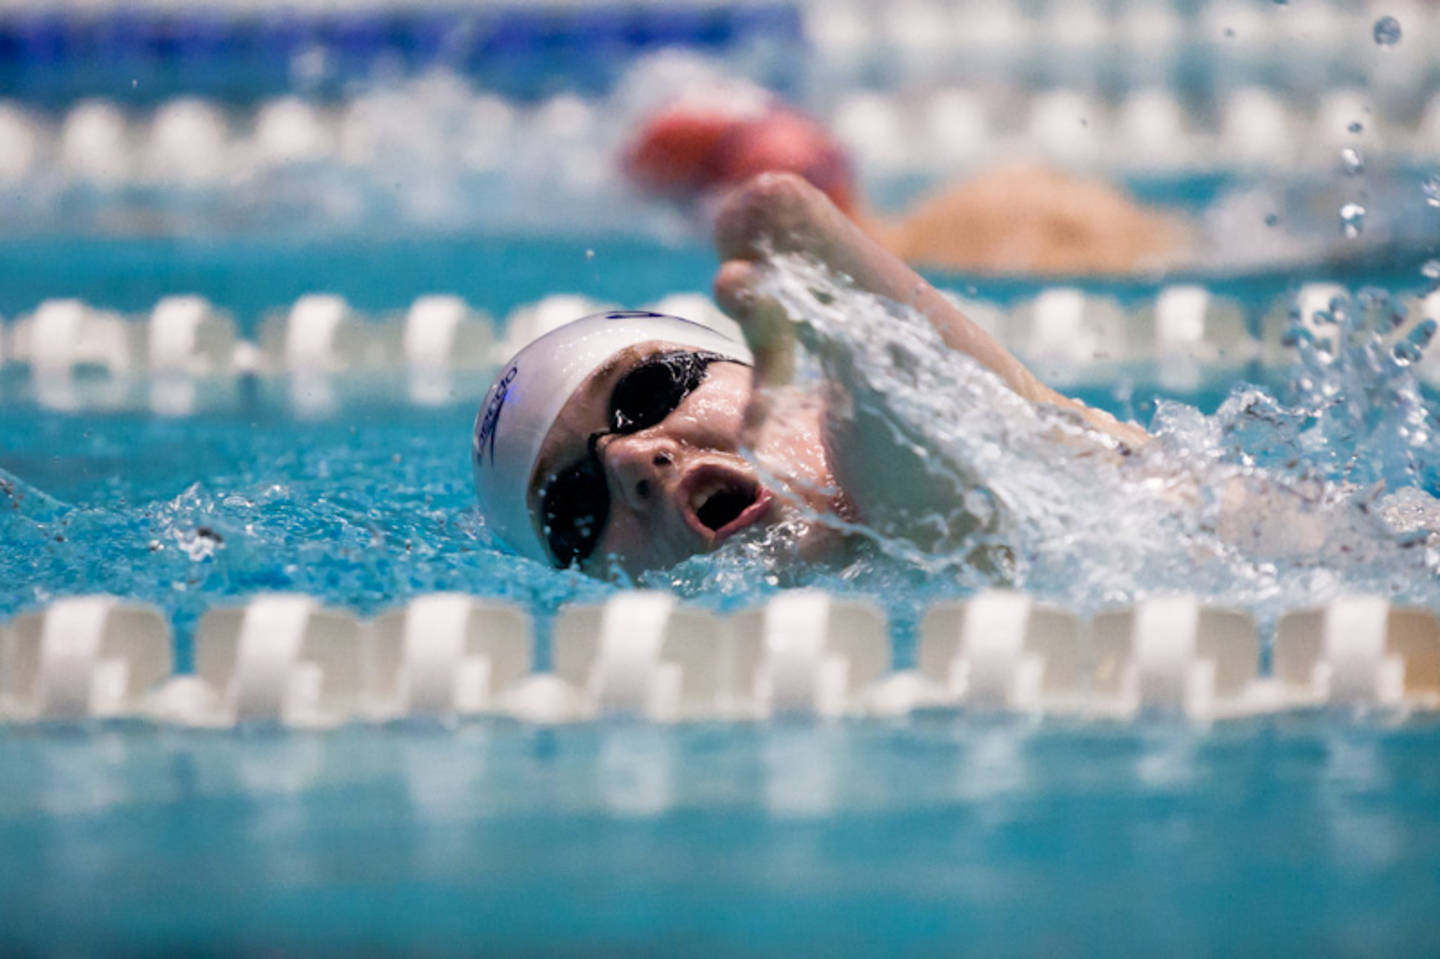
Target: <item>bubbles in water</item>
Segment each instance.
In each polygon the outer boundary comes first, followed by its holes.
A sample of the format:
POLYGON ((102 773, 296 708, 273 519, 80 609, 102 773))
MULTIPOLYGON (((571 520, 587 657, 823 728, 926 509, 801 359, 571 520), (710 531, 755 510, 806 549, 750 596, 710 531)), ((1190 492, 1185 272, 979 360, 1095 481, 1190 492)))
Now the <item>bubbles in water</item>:
POLYGON ((1363 132, 1364 126, 1359 120, 1350 122, 1347 128, 1350 133, 1357 134, 1363 132))
POLYGON ((1348 176, 1356 176, 1362 174, 1365 169, 1365 163, 1363 155, 1359 149, 1352 147, 1343 147, 1339 153, 1342 171, 1348 176))
POLYGON ((1440 260, 1432 259, 1425 262, 1421 268, 1421 274, 1428 280, 1433 282, 1440 281, 1440 260))
POLYGON ((1426 199, 1427 204, 1432 207, 1440 208, 1440 173, 1428 175, 1422 182, 1422 191, 1426 199))
POLYGON ((1401 40, 1402 36, 1401 24, 1394 16, 1384 16, 1375 21, 1373 33, 1375 43, 1383 48, 1393 47, 1401 40))
POLYGON ((1314 337, 1310 330, 1302 326, 1295 325, 1286 328, 1283 332, 1281 338, 1281 344, 1288 348, 1295 348, 1305 344, 1313 343, 1314 337))
POLYGON ((982 488, 978 487, 965 492, 963 496, 963 504, 967 512, 976 518, 976 521, 982 525, 988 523, 995 514, 996 508, 990 493, 982 488))
POLYGON ((1350 202, 1342 206, 1340 210, 1340 217, 1342 233, 1347 238, 1356 238, 1363 232, 1366 210, 1364 206, 1358 203, 1350 202))
POLYGON ((1403 340, 1395 343, 1392 349, 1392 354, 1397 365, 1404 367, 1419 361, 1422 355, 1421 348, 1407 340, 1403 340))
POLYGON ((212 558, 216 550, 223 545, 223 537, 208 527, 202 526, 194 530, 174 529, 172 533, 179 547, 193 561, 197 562, 212 558))
POLYGON ((1417 324, 1407 339, 1421 350, 1428 348, 1435 335, 1438 326, 1436 320, 1428 318, 1417 324))

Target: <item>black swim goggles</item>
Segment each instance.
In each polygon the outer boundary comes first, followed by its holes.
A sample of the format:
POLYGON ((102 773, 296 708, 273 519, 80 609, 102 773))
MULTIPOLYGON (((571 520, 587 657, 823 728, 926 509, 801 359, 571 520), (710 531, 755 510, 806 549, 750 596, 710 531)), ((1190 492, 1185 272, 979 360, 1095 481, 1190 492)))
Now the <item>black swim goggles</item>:
POLYGON ((597 445, 603 436, 632 434, 662 423, 703 381, 710 363, 735 360, 713 352, 678 350, 655 354, 637 363, 616 382, 609 400, 608 428, 589 435, 586 454, 579 462, 555 474, 539 496, 542 531, 552 557, 560 569, 584 561, 594 551, 608 520, 611 500, 597 445))

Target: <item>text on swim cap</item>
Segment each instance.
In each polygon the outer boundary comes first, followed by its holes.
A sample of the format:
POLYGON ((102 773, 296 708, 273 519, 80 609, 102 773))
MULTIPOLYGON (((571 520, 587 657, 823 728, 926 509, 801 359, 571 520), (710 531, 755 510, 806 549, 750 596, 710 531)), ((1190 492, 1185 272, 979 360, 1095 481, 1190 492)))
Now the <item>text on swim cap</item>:
POLYGON ((475 442, 475 452, 477 465, 483 465, 487 449, 489 453, 491 465, 495 464, 495 455, 494 448, 498 421, 508 396, 510 387, 518 375, 518 366, 512 366, 495 385, 494 392, 483 413, 475 442))

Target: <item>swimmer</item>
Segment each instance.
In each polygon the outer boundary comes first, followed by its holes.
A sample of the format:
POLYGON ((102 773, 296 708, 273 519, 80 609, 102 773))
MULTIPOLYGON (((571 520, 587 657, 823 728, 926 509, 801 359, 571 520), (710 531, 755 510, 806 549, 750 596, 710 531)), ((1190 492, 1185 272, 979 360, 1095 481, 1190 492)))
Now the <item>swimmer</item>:
POLYGON ((601 575, 669 567, 692 555, 713 550, 737 535, 784 525, 800 558, 822 558, 836 551, 847 523, 883 528, 906 523, 920 503, 953 512, 954 487, 932 489, 924 455, 900 442, 882 424, 838 410, 856 408, 851 383, 831 381, 812 388, 787 382, 794 343, 774 307, 755 291, 768 253, 803 252, 848 277, 857 288, 914 310, 932 325, 944 344, 975 359, 1025 403, 1065 410, 1098 448, 1118 456, 1148 441, 1147 432, 1050 389, 941 294, 846 217, 825 195, 800 176, 770 173, 751 180, 727 198, 718 215, 716 241, 723 263, 716 279, 716 299, 742 326, 746 343, 682 318, 642 312, 615 312, 583 318, 531 342, 502 370, 481 404, 471 454, 481 511, 491 532, 527 558, 601 575))
POLYGON ((814 120, 770 97, 735 95, 722 102, 712 98, 680 100, 649 115, 624 151, 623 169, 633 183, 653 194, 687 202, 730 189, 758 174, 771 171, 796 173, 811 182, 875 239, 905 261, 922 266, 992 273, 1114 274, 1167 269, 1186 261, 1193 245, 1190 228, 1180 217, 1139 205, 1121 191, 1101 181, 1086 179, 1033 163, 1005 165, 955 183, 927 197, 901 217, 891 220, 868 210, 859 197, 850 163, 834 137, 814 120))

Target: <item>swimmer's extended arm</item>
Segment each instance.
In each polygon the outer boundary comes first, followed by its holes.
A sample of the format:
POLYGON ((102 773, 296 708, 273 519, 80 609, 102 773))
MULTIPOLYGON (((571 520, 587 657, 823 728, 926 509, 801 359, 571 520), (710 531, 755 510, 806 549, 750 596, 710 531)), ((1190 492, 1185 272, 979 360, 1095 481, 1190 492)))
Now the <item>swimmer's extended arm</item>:
POLYGON ((1119 422, 1107 413, 1089 407, 1046 386, 998 342, 912 269, 858 228, 820 192, 798 175, 779 173, 758 175, 732 193, 723 203, 716 222, 716 245, 723 262, 714 287, 718 303, 745 326, 757 355, 757 369, 762 380, 783 378, 792 347, 788 325, 774 315, 775 306, 760 301, 754 293, 757 264, 769 252, 796 252, 812 254, 834 270, 849 276, 859 288, 912 308, 928 319, 948 346, 964 352, 995 372, 1014 392, 1033 402, 1050 404, 1075 411, 1096 428, 1131 446, 1143 444, 1150 436, 1138 425, 1119 422))

